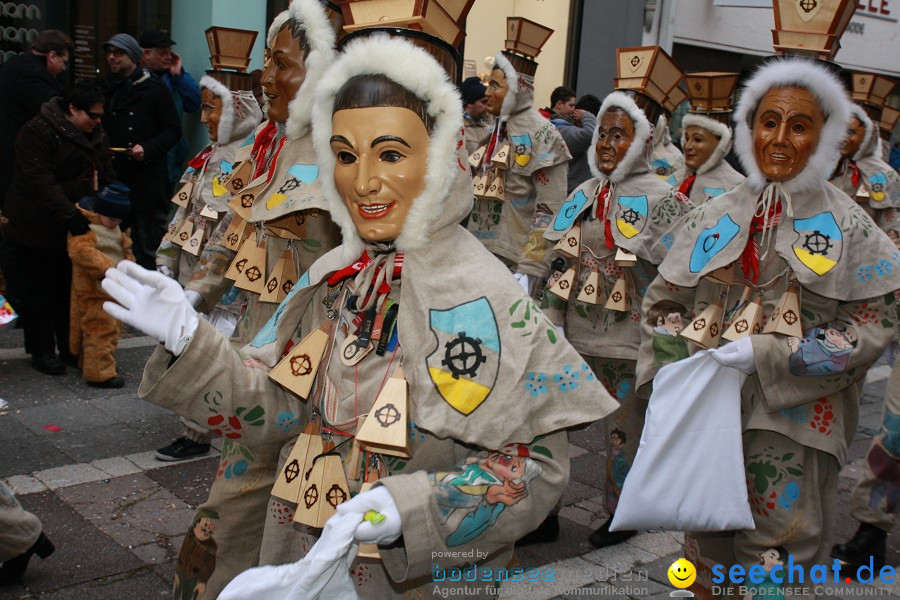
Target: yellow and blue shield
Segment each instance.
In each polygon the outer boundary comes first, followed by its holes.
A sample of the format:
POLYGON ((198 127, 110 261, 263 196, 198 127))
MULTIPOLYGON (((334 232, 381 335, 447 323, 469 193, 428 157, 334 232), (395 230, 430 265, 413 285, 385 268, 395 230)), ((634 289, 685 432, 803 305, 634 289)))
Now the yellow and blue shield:
POLYGON ((885 199, 888 182, 886 175, 883 173, 879 172, 868 176, 870 199, 876 202, 880 202, 885 199))
POLYGON ((792 249, 799 260, 807 267, 820 276, 831 270, 837 264, 842 252, 842 233, 831 211, 826 211, 805 219, 795 219, 793 225, 797 237, 792 245, 792 249))
POLYGON ((520 136, 511 136, 511 140, 514 146, 514 162, 523 168, 530 162, 532 154, 532 142, 529 134, 525 134, 520 136))
POLYGON ((618 207, 615 218, 617 227, 620 233, 629 239, 639 234, 643 229, 647 222, 647 218, 649 209, 647 195, 639 196, 618 196, 617 201, 618 207))
POLYGON ((314 164, 309 165, 305 164, 293 164, 288 171, 288 177, 277 192, 273 193, 266 201, 266 206, 269 210, 273 209, 285 201, 288 193, 299 187, 301 183, 309 185, 317 179, 318 175, 318 166, 314 164))
POLYGON ((498 375, 500 360, 500 338, 497 324, 491 305, 485 296, 446 310, 429 310, 429 326, 437 340, 437 348, 426 360, 429 374, 436 388, 444 400, 463 415, 469 415, 483 403, 491 393, 498 375))

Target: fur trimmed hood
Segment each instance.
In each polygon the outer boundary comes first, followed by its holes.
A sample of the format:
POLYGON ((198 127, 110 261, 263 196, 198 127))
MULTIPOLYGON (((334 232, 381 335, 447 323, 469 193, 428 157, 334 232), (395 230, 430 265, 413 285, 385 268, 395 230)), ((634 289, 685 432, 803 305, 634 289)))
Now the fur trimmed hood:
POLYGON ((682 122, 683 133, 682 134, 682 148, 685 147, 687 136, 686 128, 690 126, 695 126, 703 128, 712 133, 719 138, 717 145, 709 157, 697 170, 698 175, 703 174, 714 168, 721 162, 731 149, 733 137, 731 128, 727 125, 709 117, 699 114, 687 113, 682 122))
POLYGON ((881 159, 880 136, 876 126, 861 107, 854 103, 851 108, 851 117, 858 119, 863 125, 865 129, 864 137, 859 148, 852 158, 855 162, 871 155, 881 159))
POLYGON ((495 56, 494 68, 502 69, 508 84, 508 90, 501 107, 500 119, 506 119, 513 115, 532 107, 534 94, 534 79, 530 76, 518 73, 503 53, 499 51, 495 56))
POLYGON ((747 183, 755 193, 760 193, 766 186, 768 182, 756 163, 753 147, 751 120, 762 98, 770 89, 782 87, 800 87, 808 90, 818 101, 826 119, 816 148, 805 167, 797 176, 783 183, 784 188, 793 193, 824 187, 839 156, 841 145, 845 137, 851 109, 851 103, 843 86, 826 68, 808 59, 791 57, 774 60, 758 69, 744 86, 734 115, 735 133, 735 150, 747 174, 747 183))
POLYGON ((595 179, 602 181, 608 177, 600 171, 597 164, 596 147, 602 116, 613 107, 621 108, 630 116, 634 124, 635 138, 625 155, 608 178, 612 183, 619 183, 634 172, 649 171, 649 157, 651 152, 653 140, 653 130, 644 113, 629 95, 615 90, 604 99, 597 116, 597 126, 593 133, 590 146, 587 153, 590 172, 595 179))
POLYGON ((289 17, 299 22, 309 47, 309 52, 305 60, 306 74, 303 82, 289 105, 289 114, 286 125, 286 134, 293 138, 303 137, 309 133, 316 88, 326 69, 334 61, 336 36, 333 27, 319 0, 293 0, 289 9, 289 17))
POLYGON ((426 52, 406 41, 382 35, 374 35, 350 42, 328 70, 318 86, 313 111, 313 141, 319 162, 323 192, 327 199, 331 216, 341 229, 346 260, 357 260, 365 247, 349 212, 335 187, 333 177, 335 161, 331 146, 333 108, 338 91, 353 76, 367 74, 380 74, 408 89, 426 102, 428 114, 434 119, 428 152, 424 191, 413 202, 395 246, 398 251, 406 252, 424 248, 435 232, 458 223, 469 213, 472 205, 471 182, 463 137, 463 112, 459 93, 438 63, 426 52))
POLYGON ((262 112, 256 100, 251 91, 230 91, 219 81, 204 74, 199 83, 200 87, 210 90, 214 95, 222 99, 222 112, 218 129, 218 145, 226 145, 236 140, 242 139, 251 134, 262 119, 262 112))

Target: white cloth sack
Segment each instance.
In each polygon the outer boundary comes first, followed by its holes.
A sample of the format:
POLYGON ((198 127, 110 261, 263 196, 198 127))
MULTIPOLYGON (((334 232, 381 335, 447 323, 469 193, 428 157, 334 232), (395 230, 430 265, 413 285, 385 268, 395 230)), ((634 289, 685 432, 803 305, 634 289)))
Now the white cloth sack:
POLYGON ((245 571, 232 580, 219 596, 217 600, 357 600, 356 587, 350 577, 349 571, 358 548, 353 539, 354 532, 360 523, 359 516, 354 514, 345 516, 335 515, 327 521, 319 539, 301 561, 286 565, 257 567, 245 571))
POLYGON ((743 457, 740 406, 740 392, 747 375, 734 368, 723 366, 706 351, 701 351, 688 358, 663 367, 655 377, 644 428, 634 462, 626 478, 610 530, 637 530, 666 529, 680 531, 717 531, 755 528, 748 501, 743 457))

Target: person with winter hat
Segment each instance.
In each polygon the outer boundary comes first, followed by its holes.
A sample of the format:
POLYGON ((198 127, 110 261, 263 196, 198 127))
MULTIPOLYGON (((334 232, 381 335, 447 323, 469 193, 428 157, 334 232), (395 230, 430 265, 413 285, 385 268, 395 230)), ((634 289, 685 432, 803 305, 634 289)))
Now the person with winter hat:
POLYGON ((476 75, 465 79, 460 86, 464 113, 464 124, 466 135, 466 148, 469 155, 477 149, 479 141, 486 135, 493 122, 493 117, 488 111, 488 103, 485 93, 487 88, 476 75))
MULTIPOLYGON (((632 83, 620 78, 616 90, 605 98, 600 108, 588 159, 592 178, 575 188, 548 228, 548 238, 563 236, 554 252, 553 271, 541 304, 610 392, 623 404, 606 423, 610 457, 605 486, 605 505, 610 518, 590 536, 590 542, 597 547, 612 545, 631 537, 635 532, 609 532, 609 528, 626 475, 640 442, 647 402, 635 395, 635 367, 640 341, 641 293, 656 275, 656 269, 672 242, 666 231, 690 208, 689 202, 670 185, 654 176, 648 163, 653 142, 652 120, 646 115, 662 112, 663 86, 652 80, 632 83)), ((653 59, 663 63, 669 56, 660 49, 653 59)), ((632 49, 619 49, 619 60, 632 49)), ((664 72, 662 67, 647 71, 664 72)))
MULTIPOLYGON (((433 568, 460 567, 479 548, 478 568, 503 568, 511 558, 513 541, 540 523, 564 490, 568 466, 566 427, 602 418, 617 406, 583 362, 500 263, 458 224, 471 209, 471 180, 463 145, 461 99, 440 65, 423 50, 403 40, 353 35, 320 83, 313 112, 313 134, 330 212, 343 231, 343 244, 313 264, 267 324, 239 356, 219 333, 196 317, 175 283, 126 262, 108 273, 105 285, 122 305, 106 305, 112 313, 159 336, 169 350, 158 350, 148 363, 141 394, 148 400, 199 417, 209 412, 200 390, 216 390, 215 409, 220 415, 279 415, 252 422, 241 431, 246 444, 288 442, 279 467, 278 494, 270 505, 260 563, 276 565, 299 559, 322 533, 316 556, 326 551, 337 560, 335 581, 366 598, 398 598, 408 593, 461 593, 464 582, 432 581, 433 568), (353 558, 356 542, 377 543, 382 563, 353 558), (400 432, 393 450, 376 434, 385 427, 400 432), (371 509, 387 517, 374 529, 362 516, 371 509), (313 468, 302 491, 296 474, 313 468), (489 289, 472 287, 474 279, 490 279, 489 289), (376 486, 350 498, 366 481, 376 486), (540 401, 519 403, 523 394, 540 401), (330 480, 317 479, 328 468, 330 480), (561 377, 562 385, 544 383, 561 377), (508 419, 513 406, 520 415, 508 419)), ((220 597, 282 597, 250 589, 265 578, 250 570, 250 587, 220 597)), ((281 568, 310 574, 301 563, 281 568)), ((293 575, 281 583, 301 583, 293 575)))
POLYGON ((691 100, 691 108, 683 120, 682 146, 684 153, 684 165, 669 178, 668 182, 689 198, 694 205, 700 205, 730 190, 743 181, 744 177, 728 164, 725 158, 731 149, 733 136, 729 121, 732 112, 731 100, 738 77, 736 73, 707 72, 687 74, 687 87, 691 100))
MULTIPOLYGON (((678 302, 695 319, 683 330, 726 368, 734 368, 748 375, 739 398, 720 398, 724 402, 741 402, 744 459, 755 528, 720 534, 689 535, 685 546, 698 548, 699 570, 713 564, 739 564, 749 569, 765 549, 783 546, 798 565, 828 564, 835 514, 838 473, 847 456, 859 410, 859 378, 880 355, 896 333, 896 305, 893 294, 900 286, 900 256, 890 239, 880 232, 864 210, 827 182, 847 130, 851 107, 841 83, 821 64, 805 58, 775 58, 756 71, 745 85, 735 115, 735 149, 749 177, 734 189, 691 211, 673 230, 674 241, 643 301, 645 310, 662 301, 678 302), (732 340, 719 348, 720 339, 732 340)), ((654 343, 652 324, 644 324, 638 366, 638 391, 644 395, 658 369, 678 357, 662 354, 654 343)), ((813 597, 812 586, 794 597, 813 597)))
POLYGON ((102 305, 111 298, 100 288, 100 281, 107 270, 123 260, 134 260, 129 233, 118 228, 122 221, 127 218, 130 209, 129 188, 122 183, 112 183, 94 195, 83 198, 77 206, 90 224, 90 231, 83 235, 69 235, 67 247, 72 264, 72 280, 69 347, 72 354, 78 357, 84 380, 89 386, 105 388, 122 388, 126 382, 116 369, 115 353, 122 324, 103 310, 102 305))

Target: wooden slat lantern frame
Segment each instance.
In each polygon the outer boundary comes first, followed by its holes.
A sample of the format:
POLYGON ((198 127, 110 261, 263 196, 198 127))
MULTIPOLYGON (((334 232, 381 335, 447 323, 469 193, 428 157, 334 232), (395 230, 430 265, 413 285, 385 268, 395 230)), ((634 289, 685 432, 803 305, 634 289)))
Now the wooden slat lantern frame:
POLYGON ((617 76, 614 87, 618 90, 633 90, 644 94, 668 110, 672 110, 671 106, 676 106, 688 96, 679 86, 685 76, 684 72, 660 46, 617 48, 617 76))
POLYGON ((832 60, 840 48, 839 41, 856 9, 857 0, 773 0, 775 27, 772 31, 774 47, 777 53, 810 55, 827 60, 832 60))
POLYGON ((891 93, 896 85, 895 81, 885 76, 879 74, 867 72, 852 72, 852 97, 853 101, 880 108, 884 106, 887 98, 891 93))
POLYGON ((879 121, 879 127, 883 138, 886 134, 886 139, 889 139, 897 122, 900 117, 900 110, 889 106, 884 106, 881 113, 881 117, 879 121))
POLYGON ((686 83, 691 105, 690 112, 701 114, 721 112, 731 112, 733 104, 733 97, 739 77, 739 73, 715 72, 699 72, 686 75, 686 83))
POLYGON ((507 17, 505 49, 533 60, 538 56, 542 48, 554 32, 554 30, 538 23, 522 17, 507 17))
POLYGON ((400 27, 422 31, 443 40, 455 48, 459 46, 466 34, 462 25, 475 0, 339 0, 344 19, 344 30, 351 32, 372 27, 400 27))
POLYGON ((210 62, 214 70, 232 69, 245 73, 250 63, 250 57, 258 32, 256 31, 216 26, 212 26, 205 30, 207 42, 210 52, 210 62))

